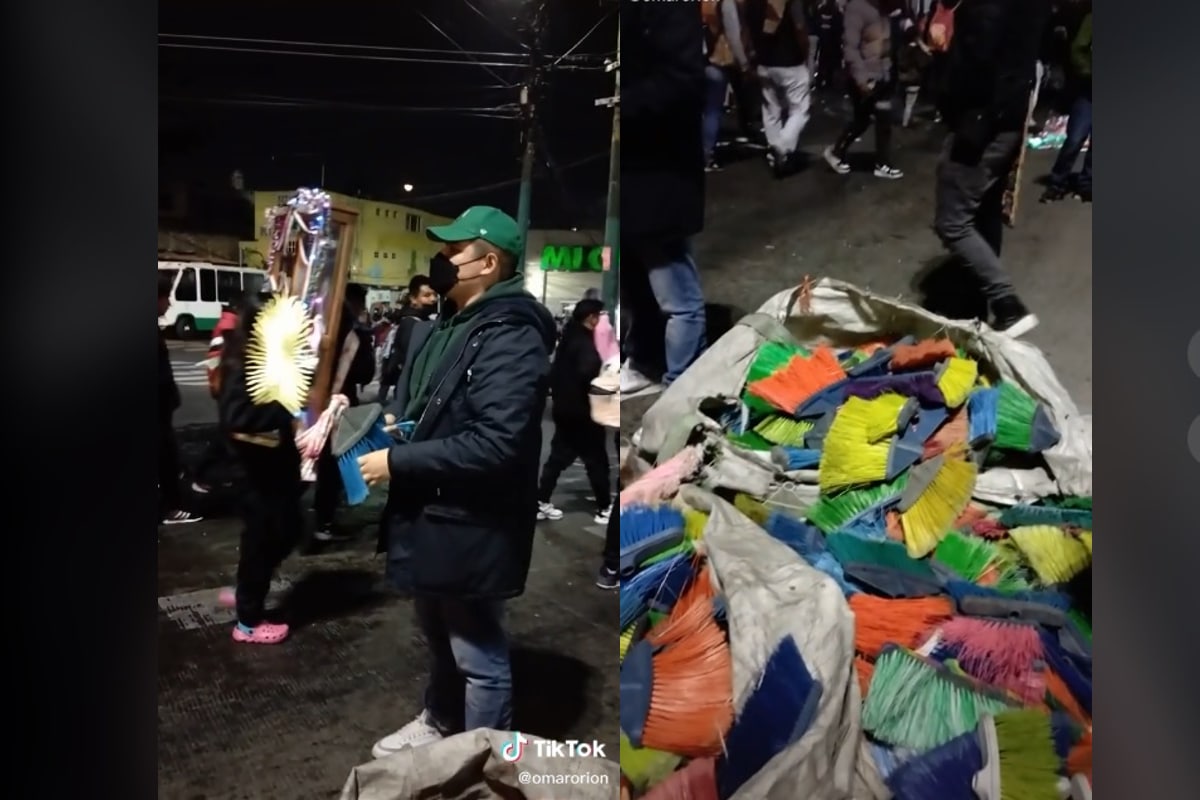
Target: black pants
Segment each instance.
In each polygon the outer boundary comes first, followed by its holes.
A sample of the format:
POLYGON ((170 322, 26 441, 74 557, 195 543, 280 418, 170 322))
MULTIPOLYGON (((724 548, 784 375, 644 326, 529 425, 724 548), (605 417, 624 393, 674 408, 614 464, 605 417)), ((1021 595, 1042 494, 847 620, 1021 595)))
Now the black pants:
POLYGON ((843 57, 841 42, 838 37, 827 35, 820 37, 818 52, 816 84, 819 88, 827 88, 833 86, 835 77, 841 70, 843 57))
POLYGON ((313 508, 317 527, 321 528, 332 524, 342 495, 343 486, 337 460, 331 453, 332 436, 318 458, 316 466, 316 484, 314 490, 313 508))
POLYGON ((844 159, 847 152, 857 139, 864 134, 873 122, 875 126, 875 165, 890 165, 890 148, 892 117, 891 99, 894 93, 892 85, 881 81, 869 92, 865 92, 856 85, 851 84, 850 93, 853 104, 853 117, 834 146, 834 154, 840 159, 844 159))
POLYGON ((182 505, 180 486, 180 470, 178 452, 171 412, 160 414, 158 436, 158 480, 160 504, 160 520, 171 512, 180 510, 182 505))
POLYGON ((583 462, 598 508, 602 510, 608 508, 611 502, 611 488, 606 433, 603 427, 589 420, 565 420, 556 420, 549 455, 543 467, 539 489, 539 501, 549 502, 562 473, 578 459, 583 462))
POLYGON ((754 137, 761 128, 760 97, 757 87, 748 75, 734 66, 725 70, 733 92, 736 114, 740 133, 747 137, 754 137))
POLYGON ((299 472, 300 458, 292 444, 282 444, 276 449, 237 441, 233 446, 245 475, 241 500, 241 511, 244 527, 241 535, 236 594, 238 622, 250 627, 260 624, 264 617, 264 605, 274 571, 296 546, 301 530, 300 498, 302 487, 299 472))
POLYGON ((614 571, 619 571, 619 562, 620 546, 619 542, 620 534, 619 509, 614 507, 607 526, 603 554, 603 564, 605 568, 614 571))

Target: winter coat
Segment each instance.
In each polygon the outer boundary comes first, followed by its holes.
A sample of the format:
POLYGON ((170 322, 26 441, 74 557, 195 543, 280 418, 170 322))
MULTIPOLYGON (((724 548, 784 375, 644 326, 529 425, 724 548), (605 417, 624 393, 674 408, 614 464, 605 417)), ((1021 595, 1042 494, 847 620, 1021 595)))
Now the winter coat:
POLYGON ((864 87, 871 82, 878 83, 889 80, 892 74, 891 19, 879 9, 879 0, 849 0, 845 8, 843 26, 843 54, 852 79, 857 86, 864 87))

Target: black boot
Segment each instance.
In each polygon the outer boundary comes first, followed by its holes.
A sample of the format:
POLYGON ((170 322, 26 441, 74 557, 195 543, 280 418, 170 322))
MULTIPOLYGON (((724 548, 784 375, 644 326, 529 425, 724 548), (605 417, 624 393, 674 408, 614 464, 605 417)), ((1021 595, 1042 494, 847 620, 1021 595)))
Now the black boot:
POLYGON ((1017 296, 1013 294, 991 301, 991 307, 993 318, 992 327, 996 332, 1005 333, 1015 338, 1019 337, 1033 330, 1039 323, 1037 317, 1031 313, 1017 296))

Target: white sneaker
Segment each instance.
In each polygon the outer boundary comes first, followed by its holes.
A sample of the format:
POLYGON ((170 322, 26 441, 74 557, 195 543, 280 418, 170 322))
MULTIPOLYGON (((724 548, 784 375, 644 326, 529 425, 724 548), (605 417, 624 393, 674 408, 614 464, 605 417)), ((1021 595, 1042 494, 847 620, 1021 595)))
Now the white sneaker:
POLYGON ((899 179, 904 177, 904 173, 897 168, 890 166, 890 165, 876 165, 874 172, 874 176, 880 178, 891 180, 899 179))
POLYGON ((372 756, 377 759, 384 758, 407 748, 415 748, 436 742, 444 738, 442 733, 430 722, 428 712, 424 711, 416 718, 394 733, 387 736, 378 741, 372 748, 372 756))
POLYGON ((825 148, 822 155, 824 159, 833 171, 841 175, 845 175, 850 173, 851 169, 850 165, 841 158, 836 155, 832 146, 825 148))
POLYGON ((628 362, 622 366, 620 374, 620 389, 622 401, 634 396, 649 394, 663 390, 663 387, 635 369, 628 362))
POLYGON ((610 520, 612 509, 611 505, 609 507, 597 513, 594 518, 594 522, 600 525, 607 525, 610 520))
POLYGON ((563 511, 555 507, 552 503, 546 502, 538 502, 538 512, 537 516, 538 520, 558 520, 562 519, 564 515, 563 511))

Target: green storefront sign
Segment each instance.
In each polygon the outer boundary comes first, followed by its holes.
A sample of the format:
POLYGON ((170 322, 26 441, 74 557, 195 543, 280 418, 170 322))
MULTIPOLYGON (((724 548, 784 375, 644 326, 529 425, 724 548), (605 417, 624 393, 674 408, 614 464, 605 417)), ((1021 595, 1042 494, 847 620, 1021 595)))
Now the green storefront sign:
POLYGON ((603 246, 584 246, 580 245, 558 246, 549 245, 543 248, 541 259, 541 267, 542 271, 567 272, 603 272, 603 246))

